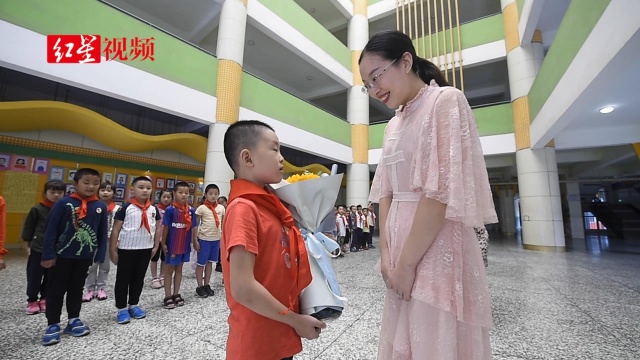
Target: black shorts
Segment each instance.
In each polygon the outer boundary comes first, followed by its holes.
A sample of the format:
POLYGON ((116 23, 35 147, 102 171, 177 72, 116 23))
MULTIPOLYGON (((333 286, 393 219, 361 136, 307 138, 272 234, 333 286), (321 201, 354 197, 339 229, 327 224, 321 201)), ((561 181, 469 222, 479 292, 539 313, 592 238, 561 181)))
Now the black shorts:
POLYGON ((165 259, 165 255, 163 251, 161 245, 155 255, 151 258, 151 262, 157 262, 160 258, 164 263, 165 259))

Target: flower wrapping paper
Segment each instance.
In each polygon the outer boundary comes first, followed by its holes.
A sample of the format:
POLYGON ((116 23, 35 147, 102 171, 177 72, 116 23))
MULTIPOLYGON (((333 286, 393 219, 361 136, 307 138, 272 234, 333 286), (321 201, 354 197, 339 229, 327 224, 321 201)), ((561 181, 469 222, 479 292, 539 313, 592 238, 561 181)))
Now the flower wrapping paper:
POLYGON ((339 174, 291 183, 282 182, 276 185, 272 185, 273 192, 285 203, 298 223, 304 238, 309 257, 312 275, 312 282, 302 293, 300 297, 300 305, 301 313, 313 316, 324 320, 339 317, 344 309, 345 299, 342 295, 335 272, 331 262, 332 256, 331 252, 339 249, 339 244, 317 231, 325 218, 333 209, 341 184, 343 175, 339 174))

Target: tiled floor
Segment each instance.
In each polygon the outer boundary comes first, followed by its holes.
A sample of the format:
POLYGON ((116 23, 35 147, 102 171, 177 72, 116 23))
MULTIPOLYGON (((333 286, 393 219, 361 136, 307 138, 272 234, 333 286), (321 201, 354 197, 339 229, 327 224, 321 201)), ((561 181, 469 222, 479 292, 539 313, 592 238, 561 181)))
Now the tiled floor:
MULTIPOLYGON (((640 255, 594 251, 593 246, 581 247, 579 242, 574 243, 570 252, 559 254, 541 253, 521 250, 515 239, 496 239, 491 240, 489 276, 495 326, 491 333, 494 359, 640 359, 640 255)), ((162 291, 145 288, 140 304, 148 310, 148 318, 125 325, 116 325, 114 304, 111 298, 102 302, 94 301, 83 305, 82 318, 92 329, 92 333, 83 339, 64 336, 60 344, 45 348, 39 344, 46 323, 44 315, 25 316, 25 258, 11 256, 8 260, 9 269, 0 273, 0 359, 112 359, 195 358, 224 359, 227 311, 219 276, 215 282, 216 296, 202 300, 194 296, 195 276, 188 272, 182 292, 186 299, 186 306, 171 311, 161 308, 162 291)), ((373 270, 378 254, 377 249, 348 255, 334 263, 349 304, 343 316, 329 324, 318 341, 305 341, 304 350, 296 359, 340 360, 345 359, 375 359, 382 304, 383 285, 381 279, 373 270)), ((109 289, 112 293, 115 272, 112 267, 109 289)))

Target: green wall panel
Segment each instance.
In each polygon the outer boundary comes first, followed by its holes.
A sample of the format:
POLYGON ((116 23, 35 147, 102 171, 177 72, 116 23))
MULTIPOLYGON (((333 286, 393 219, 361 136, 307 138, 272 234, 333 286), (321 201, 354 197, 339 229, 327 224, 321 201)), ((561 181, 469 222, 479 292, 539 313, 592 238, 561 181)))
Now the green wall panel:
MULTIPOLYGON (((197 90, 210 94, 215 95, 217 70, 217 59, 194 47, 109 6, 94 0, 57 0, 53 1, 33 0, 9 0, 0 2, 0 19, 42 34, 96 34, 110 38, 119 38, 126 37, 128 41, 134 37, 155 38, 155 61, 121 61, 128 65, 197 90)), ((45 57, 45 48, 41 52, 45 57)), ((84 65, 88 66, 101 66, 99 65, 84 65)))
POLYGON ((281 90, 247 73, 243 73, 240 106, 260 113, 288 124, 345 145, 350 146, 351 141, 350 124, 324 111, 309 104, 303 100, 296 98, 281 90))
POLYGON ((309 13, 302 8, 294 0, 257 0, 289 24, 299 31, 306 37, 325 51, 349 70, 351 70, 351 54, 348 48, 342 43, 322 25, 315 20, 309 13))
POLYGON ((592 0, 588 1, 572 1, 569 6, 539 72, 529 93, 530 119, 534 121, 540 110, 551 94, 591 32, 609 4, 611 0, 592 0))
MULTIPOLYGON (((479 136, 485 136, 514 133, 513 124, 512 104, 503 104, 472 109, 478 126, 479 136)), ((377 124, 369 126, 369 148, 374 149, 381 148, 383 144, 384 131, 387 124, 377 124)))
POLYGON ((517 0, 518 14, 520 19, 520 16, 522 13, 523 8, 525 1, 526 0, 517 0))

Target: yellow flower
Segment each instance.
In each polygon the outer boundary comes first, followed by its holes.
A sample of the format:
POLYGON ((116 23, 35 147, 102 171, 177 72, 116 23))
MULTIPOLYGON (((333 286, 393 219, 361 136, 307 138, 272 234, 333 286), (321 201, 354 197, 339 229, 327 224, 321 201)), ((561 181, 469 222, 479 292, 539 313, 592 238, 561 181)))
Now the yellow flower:
POLYGON ((286 180, 287 182, 291 183, 312 179, 319 178, 320 176, 315 174, 309 173, 304 173, 302 174, 296 174, 289 176, 286 180))

